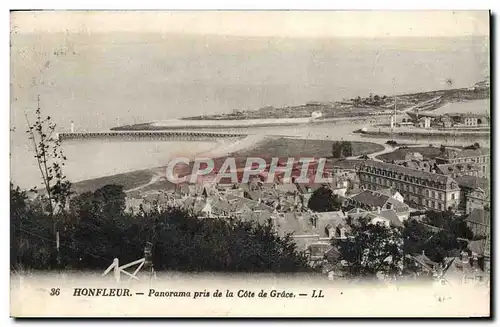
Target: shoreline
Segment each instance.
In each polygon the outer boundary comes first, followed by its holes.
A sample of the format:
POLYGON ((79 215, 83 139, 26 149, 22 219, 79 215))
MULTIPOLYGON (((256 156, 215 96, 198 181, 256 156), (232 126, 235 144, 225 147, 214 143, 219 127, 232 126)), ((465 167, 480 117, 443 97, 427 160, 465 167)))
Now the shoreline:
MULTIPOLYGON (((225 157, 232 155, 238 158, 244 158, 258 155, 265 152, 267 156, 283 157, 300 155, 311 156, 312 152, 316 152, 325 157, 331 157, 331 145, 334 140, 303 139, 299 138, 268 136, 262 135, 251 135, 237 144, 223 144, 219 147, 197 154, 210 157, 218 164, 225 157)), ((83 192, 96 189, 107 184, 112 184, 123 185, 126 193, 149 191, 153 189, 168 189, 175 186, 166 180, 163 174, 166 165, 110 175, 74 182, 73 185, 78 192, 83 192)), ((349 165, 354 160, 358 160, 353 158, 378 152, 385 148, 383 145, 374 142, 366 141, 352 141, 356 154, 340 162, 349 165)), ((332 159, 336 162, 339 163, 338 159, 332 159)))
POLYGON ((205 129, 212 130, 234 128, 248 128, 298 126, 312 126, 330 123, 346 123, 350 124, 367 123, 375 123, 379 121, 386 121, 391 115, 385 114, 383 115, 372 115, 349 117, 336 117, 312 119, 308 118, 295 119, 295 120, 287 118, 279 119, 272 119, 244 120, 185 120, 181 119, 164 122, 158 122, 119 126, 109 129, 112 131, 157 131, 180 130, 201 130, 205 129))

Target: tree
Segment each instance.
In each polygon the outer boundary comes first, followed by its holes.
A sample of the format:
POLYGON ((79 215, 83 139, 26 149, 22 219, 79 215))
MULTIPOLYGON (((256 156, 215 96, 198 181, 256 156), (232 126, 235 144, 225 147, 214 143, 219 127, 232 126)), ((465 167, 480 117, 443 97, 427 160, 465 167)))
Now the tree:
POLYGON ((462 238, 471 239, 473 234, 467 225, 465 221, 465 217, 456 217, 452 211, 426 211, 426 216, 423 221, 428 224, 442 229, 448 232, 452 237, 457 238, 462 238))
POLYGON ((296 246, 291 236, 279 237, 275 232, 271 220, 264 224, 258 224, 252 221, 243 221, 239 219, 197 219, 196 217, 179 210, 175 209, 162 214, 155 214, 154 218, 156 227, 156 239, 153 256, 156 267, 161 270, 174 268, 183 271, 224 271, 257 272, 284 272, 309 271, 305 255, 297 250, 296 246))
POLYGON ((122 215, 125 209, 126 195, 124 191, 122 185, 105 185, 99 189, 94 192, 94 197, 97 202, 98 209, 100 214, 107 216, 118 215, 122 215))
MULTIPOLYGON (((25 115, 28 127, 27 133, 29 138, 32 142, 32 149, 35 153, 36 158, 45 193, 48 199, 49 213, 55 215, 64 209, 67 200, 70 194, 71 183, 66 178, 63 172, 63 168, 67 159, 64 155, 62 150, 60 141, 54 134, 57 125, 51 121, 51 117, 42 118, 39 97, 38 99, 38 106, 36 112, 36 119, 33 125, 29 121, 27 115, 25 115)), ((36 186, 31 190, 36 191, 36 186)))
POLYGON ((465 223, 464 218, 460 217, 454 217, 453 212, 428 211, 422 222, 414 220, 405 222, 405 228, 403 232, 404 244, 404 250, 405 254, 416 255, 423 253, 434 262, 441 263, 451 250, 462 250, 463 244, 458 240, 462 238, 469 239, 472 237, 472 233, 465 223))
POLYGON ((349 236, 345 239, 334 239, 331 244, 337 247, 340 254, 339 260, 344 260, 347 265, 349 274, 353 277, 375 277, 378 273, 382 273, 387 276, 396 276, 402 273, 403 265, 403 240, 400 228, 389 227, 382 223, 372 224, 367 219, 360 219, 356 221, 348 218, 347 223, 349 232, 349 236))
POLYGON ((126 194, 123 190, 123 186, 119 185, 109 184, 98 189, 94 192, 85 192, 74 197, 70 202, 70 207, 73 213, 77 214, 80 217, 98 216, 105 217, 120 216, 124 214, 126 204, 126 194))
POLYGON ((335 141, 332 145, 332 156, 335 158, 342 158, 349 157, 353 155, 353 152, 352 143, 348 141, 335 141))
POLYGON ((404 254, 418 254, 422 253, 425 249, 425 245, 428 241, 434 234, 433 232, 428 229, 425 225, 415 220, 412 219, 404 221, 403 240, 404 238, 404 254))
MULTIPOLYGON (((263 224, 232 218, 201 219, 195 214, 176 208, 169 208, 160 212, 153 210, 134 215, 114 210, 121 207, 122 189, 113 185, 76 196, 71 201, 71 210, 66 214, 70 219, 62 220, 61 229, 65 231, 61 236, 61 265, 69 269, 106 269, 115 257, 124 262, 130 262, 142 257, 146 242, 153 243, 152 256, 155 270, 245 272, 299 272, 310 271, 305 254, 298 250, 291 235, 279 236, 276 232, 271 220, 263 224), (109 200, 112 206, 105 202, 109 200)), ((11 211, 12 231, 17 234, 11 244, 12 266, 20 265, 38 269, 52 269, 46 254, 52 243, 50 231, 45 225, 46 221, 50 222, 49 215, 26 199, 23 192, 11 186, 11 200, 13 211, 11 211)))
POLYGON ((32 268, 36 269, 53 267, 55 262, 53 254, 53 246, 55 242, 52 236, 52 219, 44 211, 42 207, 37 206, 36 202, 28 200, 26 191, 22 190, 10 183, 10 221, 11 243, 11 268, 16 269, 32 268))
POLYGON ((341 208, 342 202, 338 196, 338 195, 334 194, 330 188, 326 186, 322 186, 314 191, 310 198, 308 202, 308 208, 314 211, 321 212, 336 211, 341 208))
POLYGON ((342 144, 343 151, 342 154, 343 157, 349 157, 353 155, 353 152, 352 143, 347 141, 344 141, 342 144))
MULTIPOLYGON (((66 178, 63 172, 63 167, 67 159, 62 152, 60 140, 54 136, 56 124, 52 122, 51 117, 42 118, 39 96, 38 98, 38 104, 36 112, 36 119, 33 125, 30 123, 27 115, 25 115, 28 128, 26 132, 29 138, 32 142, 32 149, 35 153, 35 157, 37 162, 44 190, 43 196, 47 201, 47 210, 52 221, 54 238, 58 240, 57 218, 61 214, 65 207, 68 199, 71 194, 71 184, 66 178)), ((55 245, 55 254, 59 263, 59 245, 56 240, 55 245)), ((32 190, 33 192, 37 191, 35 186, 32 190)))

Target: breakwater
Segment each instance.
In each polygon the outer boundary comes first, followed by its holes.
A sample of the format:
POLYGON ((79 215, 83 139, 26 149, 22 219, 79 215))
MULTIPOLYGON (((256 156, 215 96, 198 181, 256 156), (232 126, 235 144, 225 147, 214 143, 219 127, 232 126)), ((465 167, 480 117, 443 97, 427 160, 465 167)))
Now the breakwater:
POLYGON ((79 140, 88 139, 111 139, 134 140, 142 140, 146 139, 159 140, 188 141, 201 141, 217 139, 232 138, 243 138, 247 136, 247 134, 239 133, 223 133, 219 132, 215 133, 207 132, 183 132, 179 131, 175 132, 171 131, 124 131, 122 132, 113 131, 109 132, 84 132, 64 133, 60 133, 56 136, 60 141, 79 139, 79 140))

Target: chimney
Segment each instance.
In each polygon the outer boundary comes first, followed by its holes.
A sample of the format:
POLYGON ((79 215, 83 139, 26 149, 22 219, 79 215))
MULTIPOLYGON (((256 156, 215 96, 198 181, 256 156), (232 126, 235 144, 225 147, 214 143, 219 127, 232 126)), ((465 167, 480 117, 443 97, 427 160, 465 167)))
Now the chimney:
POLYGON ((345 239, 346 237, 345 232, 345 228, 341 227, 343 228, 340 228, 340 237, 341 239, 345 239))

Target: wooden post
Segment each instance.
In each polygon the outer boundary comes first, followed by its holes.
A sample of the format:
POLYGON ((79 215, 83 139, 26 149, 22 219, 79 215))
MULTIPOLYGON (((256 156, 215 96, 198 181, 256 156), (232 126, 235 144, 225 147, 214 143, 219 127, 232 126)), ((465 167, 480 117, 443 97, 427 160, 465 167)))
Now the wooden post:
POLYGON ((150 275, 151 277, 153 267, 152 258, 152 250, 153 244, 150 242, 146 242, 145 248, 144 251, 145 262, 144 265, 146 270, 150 275))
POLYGON ((113 262, 114 270, 114 276, 117 282, 121 281, 120 280, 120 273, 119 260, 118 258, 114 258, 113 262))

